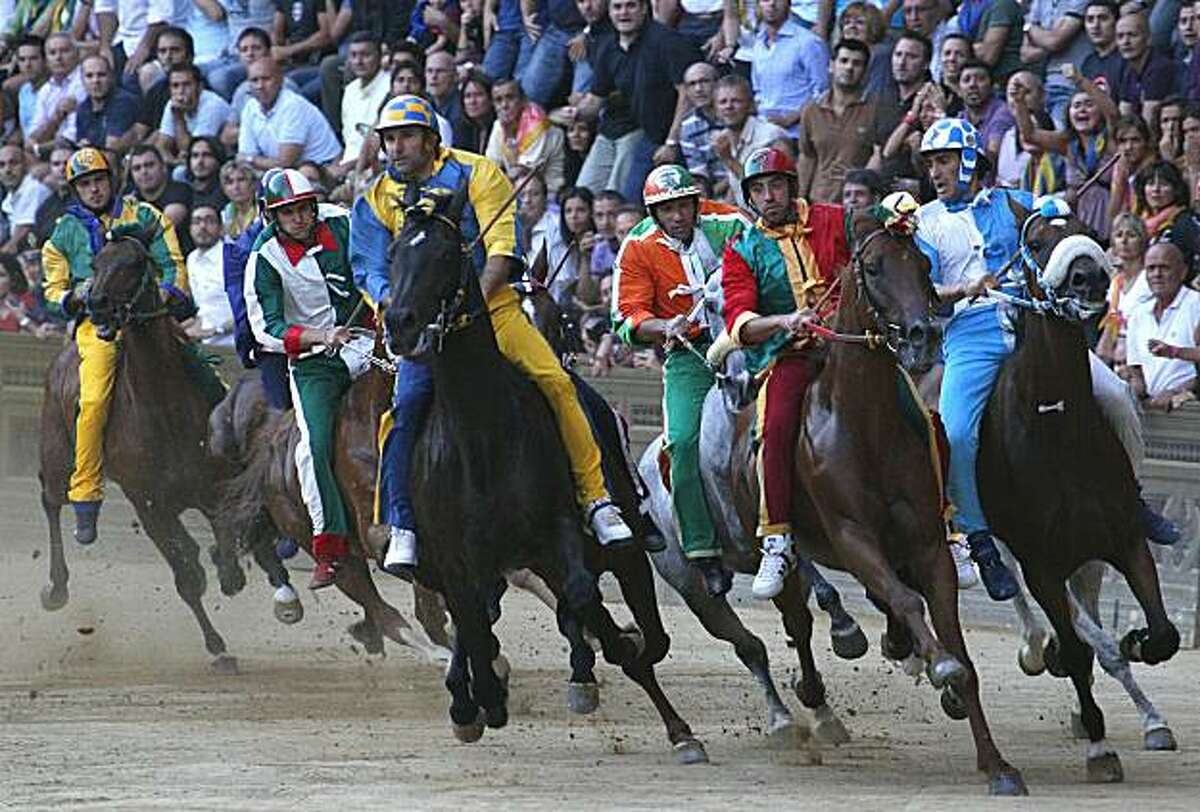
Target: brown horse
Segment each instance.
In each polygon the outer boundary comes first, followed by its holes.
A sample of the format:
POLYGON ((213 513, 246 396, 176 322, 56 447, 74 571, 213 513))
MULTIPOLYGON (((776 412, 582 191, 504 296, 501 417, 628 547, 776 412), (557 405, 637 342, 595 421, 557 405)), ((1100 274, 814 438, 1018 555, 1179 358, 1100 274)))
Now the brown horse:
MULTIPOLYGON (((213 524, 218 544, 212 551, 224 594, 233 595, 246 584, 230 538, 217 529, 219 468, 206 453, 207 422, 211 404, 189 375, 184 337, 167 313, 145 245, 153 234, 119 237, 106 245, 94 258, 90 317, 101 335, 120 337, 121 350, 104 441, 105 475, 116 481, 135 510, 141 524, 174 573, 176 589, 197 619, 216 672, 237 673, 237 661, 226 653, 225 642, 213 626, 200 600, 207 585, 197 543, 178 518, 184 510, 196 508, 213 524)), ((50 583, 41 593, 43 608, 53 611, 63 607, 69 598, 60 516, 72 471, 76 406, 79 396, 78 353, 74 342, 68 343, 48 369, 42 415, 40 473, 42 503, 50 528, 50 583)))
MULTIPOLYGON (((927 260, 911 239, 888 231, 870 214, 861 211, 852 220, 852 264, 841 276, 842 293, 825 367, 807 393, 797 445, 798 482, 794 499, 797 537, 814 560, 852 572, 889 618, 882 646, 886 655, 901 660, 911 647, 928 663, 927 674, 934 687, 942 690, 943 707, 955 718, 969 717, 980 769, 987 772, 991 794, 1010 795, 1027 793, 1021 774, 1005 761, 994 743, 980 702, 977 676, 966 650, 958 617, 956 573, 946 541, 939 476, 931 457, 929 436, 906 422, 901 366, 914 373, 926 372, 935 360, 940 331, 933 322, 934 294, 927 260), (929 629, 924 616, 927 605, 934 630, 929 629)), ((802 672, 798 693, 825 693, 810 655, 801 658, 802 672)), ((799 650, 808 650, 811 639, 811 616, 801 604, 802 625, 792 631, 799 650)))
MULTIPOLYGON (((415 586, 416 616, 422 628, 414 628, 401 612, 380 596, 366 561, 377 558, 383 540, 372 536, 377 460, 377 428, 381 415, 390 402, 391 376, 374 368, 354 382, 345 396, 337 420, 334 471, 352 516, 357 545, 352 545, 352 554, 337 576, 336 586, 364 610, 364 618, 348 629, 369 653, 381 653, 384 637, 415 649, 432 661, 444 662, 449 656, 444 611, 439 596, 419 585, 415 586)), ((311 553, 311 523, 301 498, 294 460, 299 430, 293 413, 269 410, 257 378, 244 378, 214 411, 211 422, 211 445, 228 472, 236 472, 225 494, 227 510, 223 517, 229 534, 257 555, 270 555, 277 535, 291 536, 311 553)))
POLYGON ((1120 643, 1120 654, 1130 661, 1154 664, 1170 659, 1179 647, 1179 634, 1165 612, 1156 570, 1139 519, 1137 483, 1127 454, 1108 420, 1103 417, 1094 395, 1083 321, 1090 311, 1103 306, 1109 277, 1097 260, 1101 255, 1098 246, 1088 253, 1078 220, 1027 212, 1014 205, 1017 222, 1023 223, 1019 247, 1029 304, 1013 308, 1017 347, 1001 368, 981 425, 979 475, 981 500, 990 525, 1017 557, 1029 589, 1050 620, 1056 635, 1045 648, 1046 665, 1053 675, 1070 677, 1079 698, 1081 721, 1089 740, 1086 765, 1088 781, 1115 782, 1124 779, 1119 756, 1105 741, 1105 722, 1091 690, 1092 650, 1076 633, 1066 582, 1083 564, 1100 559, 1123 574, 1145 614, 1149 628, 1131 630, 1120 643))

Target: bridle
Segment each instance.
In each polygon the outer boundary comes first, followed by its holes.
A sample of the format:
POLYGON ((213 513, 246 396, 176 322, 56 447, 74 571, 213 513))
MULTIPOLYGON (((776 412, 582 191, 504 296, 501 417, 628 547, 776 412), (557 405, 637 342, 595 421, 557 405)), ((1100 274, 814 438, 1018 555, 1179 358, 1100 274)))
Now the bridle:
POLYGON ((136 245, 142 261, 142 266, 137 287, 127 300, 117 303, 98 301, 94 290, 89 292, 87 305, 91 320, 98 326, 110 327, 120 329, 130 325, 139 326, 154 319, 167 315, 169 311, 165 302, 157 294, 147 298, 148 293, 155 292, 157 288, 148 253, 140 240, 133 236, 123 235, 115 238, 117 240, 126 240, 136 245), (149 309, 141 309, 143 300, 149 298, 152 303, 149 309))

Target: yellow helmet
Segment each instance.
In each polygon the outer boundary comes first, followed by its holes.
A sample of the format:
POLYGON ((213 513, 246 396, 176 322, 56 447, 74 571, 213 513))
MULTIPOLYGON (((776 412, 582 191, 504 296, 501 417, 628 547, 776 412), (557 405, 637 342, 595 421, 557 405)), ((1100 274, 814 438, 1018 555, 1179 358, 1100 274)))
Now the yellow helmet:
POLYGON ((418 96, 405 94, 389 100, 380 112, 375 128, 377 132, 389 129, 408 126, 421 126, 437 134, 439 133, 436 115, 432 106, 429 102, 418 96))
POLYGON ((110 164, 103 152, 93 147, 83 147, 72 154, 66 165, 65 172, 68 183, 72 183, 85 176, 100 172, 110 173, 110 164))

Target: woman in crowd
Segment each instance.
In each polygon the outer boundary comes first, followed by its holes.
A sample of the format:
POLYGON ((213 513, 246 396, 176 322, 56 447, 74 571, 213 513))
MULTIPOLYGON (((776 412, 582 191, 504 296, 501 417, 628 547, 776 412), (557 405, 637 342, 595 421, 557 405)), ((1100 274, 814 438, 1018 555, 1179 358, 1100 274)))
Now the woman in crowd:
POLYGON ((463 115, 454 125, 454 147, 484 155, 496 117, 492 97, 493 80, 479 69, 472 69, 460 85, 460 94, 463 115))
POLYGON ((1068 109, 1066 127, 1063 131, 1038 127, 1022 94, 1013 110, 1022 140, 1041 149, 1062 155, 1066 158, 1065 179, 1068 196, 1078 217, 1103 240, 1107 240, 1111 221, 1109 194, 1114 172, 1110 164, 1116 149, 1110 135, 1117 127, 1118 115, 1117 107, 1106 93, 1081 74, 1071 71, 1063 73, 1076 84, 1077 90, 1072 97, 1068 109))
POLYGON ((551 295, 562 307, 573 307, 577 286, 581 296, 591 303, 598 298, 598 289, 590 273, 592 249, 597 239, 593 215, 593 196, 587 188, 570 187, 559 195, 559 217, 556 226, 547 236, 548 285, 551 295))
POLYGON ((566 129, 566 151, 564 163, 564 186, 573 186, 595 138, 595 123, 577 117, 566 129))
POLYGON ((1109 209, 1109 220, 1114 220, 1117 214, 1126 211, 1133 211, 1136 204, 1134 189, 1138 173, 1155 158, 1149 126, 1138 116, 1122 116, 1114 130, 1120 158, 1115 164, 1112 176, 1109 209))
POLYGON ((1135 182, 1135 193, 1137 210, 1143 221, 1148 239, 1151 244, 1162 241, 1170 242, 1180 249, 1186 264, 1185 284, 1190 284, 1195 277, 1200 263, 1200 228, 1191 209, 1191 195, 1180 171, 1173 163, 1156 159, 1138 172, 1135 182))
MULTIPOLYGON (((1001 138, 997 162, 996 185, 1031 192, 1035 197, 1058 191, 1065 173, 1062 156, 1021 139, 1019 128, 1014 123, 1001 138)), ((1032 71, 1018 71, 1010 77, 1006 87, 1006 97, 1010 110, 1015 110, 1021 102, 1025 103, 1038 129, 1051 131, 1055 129, 1053 120, 1045 109, 1044 85, 1032 71)))
POLYGON ((942 43, 941 52, 941 86, 947 100, 947 114, 951 116, 959 115, 962 110, 962 102, 959 87, 959 79, 963 66, 974 58, 971 40, 964 34, 953 33, 946 36, 942 43))
POLYGON ((882 89, 891 79, 891 45, 886 22, 880 9, 872 4, 856 0, 845 6, 838 19, 839 39, 856 39, 867 45, 872 50, 864 85, 870 91, 874 92, 882 89))
POLYGON ((1112 223, 1109 257, 1116 271, 1111 281, 1108 296, 1108 310, 1100 324, 1101 335, 1095 351, 1105 362, 1114 367, 1125 363, 1125 334, 1129 315, 1137 305, 1150 301, 1153 297, 1142 273, 1144 256, 1148 245, 1146 230, 1140 218, 1128 211, 1119 215, 1112 223))
POLYGON ((520 226, 518 233, 522 237, 524 253, 528 263, 532 266, 540 252, 547 248, 547 237, 556 227, 557 211, 548 207, 548 193, 544 178, 536 172, 534 176, 519 192, 517 214, 520 226))
POLYGON ((257 178, 253 169, 243 164, 231 161, 223 166, 220 173, 221 187, 229 201, 222 211, 221 215, 224 232, 227 239, 235 241, 253 221, 257 214, 255 199, 255 192, 257 184, 257 178))

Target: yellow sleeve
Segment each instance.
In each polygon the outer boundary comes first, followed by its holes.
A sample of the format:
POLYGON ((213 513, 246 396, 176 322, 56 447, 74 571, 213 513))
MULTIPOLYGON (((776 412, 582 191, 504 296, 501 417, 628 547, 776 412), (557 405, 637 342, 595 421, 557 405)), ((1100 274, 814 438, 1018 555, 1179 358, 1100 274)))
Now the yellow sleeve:
POLYGON ((518 257, 515 211, 515 206, 504 207, 512 193, 512 185, 496 164, 485 158, 472 163, 469 197, 481 229, 485 229, 500 210, 499 217, 483 238, 485 253, 488 258, 496 256, 518 257))
POLYGON ((151 255, 159 265, 162 282, 175 286, 184 292, 190 294, 186 266, 179 243, 174 223, 165 213, 151 207, 158 219, 162 231, 150 247, 151 255))
POLYGON ((69 261, 51 238, 42 245, 43 289, 47 303, 57 309, 61 309, 63 299, 71 289, 71 278, 69 261))

